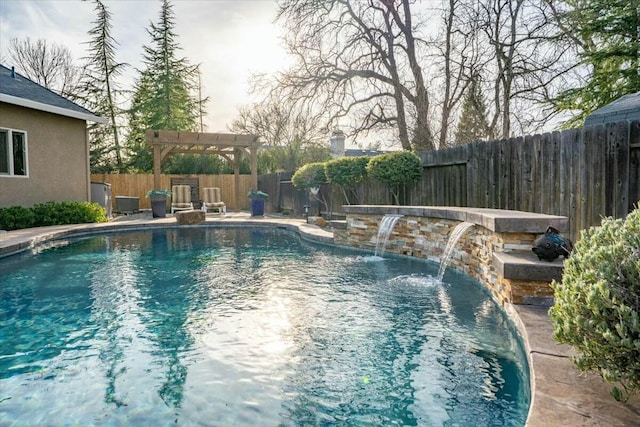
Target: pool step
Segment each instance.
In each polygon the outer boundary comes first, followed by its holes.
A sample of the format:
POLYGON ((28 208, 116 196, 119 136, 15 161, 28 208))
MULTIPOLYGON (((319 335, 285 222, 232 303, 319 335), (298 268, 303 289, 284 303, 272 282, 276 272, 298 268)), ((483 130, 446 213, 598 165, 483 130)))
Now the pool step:
POLYGON ((329 223, 330 227, 336 229, 341 229, 346 230, 347 228, 347 221, 345 220, 330 220, 329 223))
POLYGON ((539 260, 534 253, 515 253, 495 252, 493 256, 493 265, 501 283, 511 289, 512 302, 516 304, 523 304, 543 306, 552 306, 554 299, 550 283, 554 280, 561 281, 565 261, 562 257, 552 262, 539 260))

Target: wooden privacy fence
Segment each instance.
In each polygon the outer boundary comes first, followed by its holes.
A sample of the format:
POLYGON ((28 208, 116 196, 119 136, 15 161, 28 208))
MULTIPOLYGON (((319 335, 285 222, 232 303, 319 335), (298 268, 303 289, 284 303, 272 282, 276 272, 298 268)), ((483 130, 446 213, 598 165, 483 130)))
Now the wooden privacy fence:
POLYGON ((296 190, 291 183, 291 178, 294 172, 281 172, 272 174, 260 175, 258 178, 258 189, 270 195, 266 202, 267 211, 274 212, 284 212, 288 211, 300 216, 304 211, 304 205, 307 204, 307 197, 305 192, 296 190))
POLYGON ((442 150, 419 153, 424 170, 422 180, 410 190, 410 204, 462 206, 517 210, 566 216, 570 218, 571 237, 577 239, 581 230, 600 223, 603 216, 624 217, 640 199, 640 121, 616 123, 508 139, 474 143, 442 150))
MULTIPOLYGON (((199 197, 193 202, 199 202, 203 188, 210 187, 217 187, 221 189, 222 200, 226 203, 228 208, 236 210, 248 209, 249 201, 246 195, 250 188, 251 175, 240 175, 240 199, 236 200, 234 188, 234 175, 163 175, 161 177, 161 189, 170 190, 172 180, 175 184, 197 180, 199 197)), ((154 188, 154 174, 91 174, 91 182, 105 182, 111 184, 112 199, 115 208, 115 196, 122 196, 139 197, 140 209, 150 209, 150 203, 146 195, 147 191, 154 188)))

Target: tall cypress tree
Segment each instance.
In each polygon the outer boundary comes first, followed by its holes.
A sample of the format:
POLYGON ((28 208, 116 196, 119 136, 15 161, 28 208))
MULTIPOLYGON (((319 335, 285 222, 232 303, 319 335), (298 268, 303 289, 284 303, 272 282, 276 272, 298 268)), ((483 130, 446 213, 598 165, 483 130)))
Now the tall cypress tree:
POLYGON ((486 116, 486 109, 484 99, 478 81, 478 76, 472 77, 463 104, 462 111, 455 135, 455 145, 464 144, 488 138, 491 134, 490 128, 486 116))
POLYGON ((558 21, 560 27, 579 49, 581 62, 585 67, 586 76, 582 85, 563 91, 553 102, 557 109, 577 112, 574 118, 567 122, 566 127, 582 125, 585 117, 595 110, 624 95, 640 91, 640 0, 568 0, 569 10, 559 14, 558 21))
POLYGON ((88 33, 91 37, 88 43, 90 54, 86 59, 87 63, 82 83, 82 95, 90 109, 99 115, 109 119, 109 124, 94 128, 90 132, 90 162, 92 173, 105 173, 115 171, 123 172, 125 168, 122 153, 120 133, 123 119, 124 111, 119 105, 119 99, 123 92, 118 86, 116 80, 127 64, 117 62, 115 58, 115 52, 117 44, 111 33, 111 14, 105 5, 99 0, 94 0, 97 19, 93 22, 94 26, 88 33))
POLYGON ((172 6, 168 0, 163 0, 159 21, 157 24, 151 23, 148 32, 152 39, 151 46, 143 46, 144 51, 143 60, 145 68, 140 74, 135 86, 131 109, 129 113, 129 135, 127 145, 131 160, 131 165, 135 170, 148 172, 152 170, 153 164, 152 150, 145 140, 145 131, 151 129, 182 131, 195 131, 198 126, 198 119, 201 112, 201 103, 207 102, 197 99, 197 66, 190 65, 187 59, 177 57, 179 49, 174 30, 175 22, 172 6))

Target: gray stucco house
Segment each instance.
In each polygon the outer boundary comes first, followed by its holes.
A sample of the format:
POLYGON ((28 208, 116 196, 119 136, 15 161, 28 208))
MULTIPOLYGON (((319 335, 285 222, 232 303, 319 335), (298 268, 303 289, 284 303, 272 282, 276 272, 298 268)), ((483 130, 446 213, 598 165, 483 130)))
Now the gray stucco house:
POLYGON ((25 207, 48 201, 90 201, 89 141, 88 126, 107 123, 105 119, 0 64, 0 208, 19 205, 25 207))

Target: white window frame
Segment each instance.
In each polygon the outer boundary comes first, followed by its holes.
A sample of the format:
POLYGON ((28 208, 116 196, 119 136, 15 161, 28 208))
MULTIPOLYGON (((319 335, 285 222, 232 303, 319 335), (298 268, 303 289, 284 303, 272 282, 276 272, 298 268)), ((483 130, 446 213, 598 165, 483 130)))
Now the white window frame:
POLYGON ((27 178, 29 177, 28 144, 28 138, 26 130, 15 129, 0 127, 0 132, 6 133, 7 137, 7 157, 9 169, 8 172, 0 172, 0 177, 8 177, 27 178), (22 134, 24 137, 24 167, 25 173, 22 175, 15 174, 14 154, 13 143, 13 132, 22 134))

